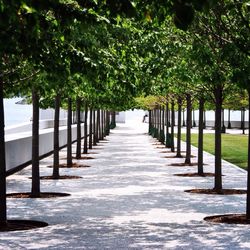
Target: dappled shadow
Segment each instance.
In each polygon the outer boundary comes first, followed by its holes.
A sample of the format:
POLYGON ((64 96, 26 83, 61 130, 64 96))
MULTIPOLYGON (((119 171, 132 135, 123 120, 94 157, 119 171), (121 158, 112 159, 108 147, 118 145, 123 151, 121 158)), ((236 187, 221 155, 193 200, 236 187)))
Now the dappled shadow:
MULTIPOLYGON (((212 214, 243 213, 245 208, 245 196, 235 195, 229 196, 190 194, 183 191, 199 186, 205 189, 213 184, 212 178, 181 178, 172 175, 179 172, 193 169, 188 166, 182 168, 166 167, 166 163, 177 163, 178 159, 163 159, 157 150, 152 145, 148 136, 137 134, 131 128, 130 133, 120 134, 118 129, 110 138, 110 143, 106 143, 104 149, 91 163, 92 168, 80 169, 75 169, 74 173, 83 177, 82 179, 69 181, 43 181, 42 183, 46 190, 57 190, 70 192, 71 196, 63 197, 56 199, 8 199, 8 214, 12 217, 25 217, 29 219, 44 220, 51 225, 46 228, 36 229, 35 233, 31 231, 12 233, 6 237, 1 237, 0 248, 7 249, 93 249, 97 250, 110 249, 126 250, 131 249, 141 250, 152 249, 245 249, 249 240, 249 232, 236 225, 216 224, 208 223, 202 219, 212 214)), ((30 190, 30 181, 25 177, 30 175, 31 167, 20 174, 8 179, 8 191, 30 190)), ((245 183, 245 174, 227 165, 225 172, 227 188, 235 187, 244 189, 245 183)), ((42 175, 48 175, 50 171, 46 166, 52 163, 52 158, 48 159, 41 168, 42 175)), ((212 162, 203 170, 207 172, 213 170, 212 162)), ((69 168, 63 168, 62 173, 68 175, 72 172, 69 168)), ((205 155, 206 164, 213 161, 210 156, 205 155)), ((125 128, 122 132, 127 132, 125 128)))

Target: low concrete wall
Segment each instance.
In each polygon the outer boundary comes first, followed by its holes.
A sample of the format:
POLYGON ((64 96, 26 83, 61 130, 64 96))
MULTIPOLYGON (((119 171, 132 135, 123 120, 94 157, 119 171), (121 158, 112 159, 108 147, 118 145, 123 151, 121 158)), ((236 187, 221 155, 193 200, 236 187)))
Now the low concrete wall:
MULTIPOLYGON (((28 164, 31 160, 32 156, 32 139, 31 130, 28 132, 7 135, 5 144, 6 148, 6 170, 11 171, 22 165, 28 164)), ((39 131, 39 155, 42 156, 47 154, 53 151, 53 128, 44 129, 39 131)), ((59 143, 60 147, 66 146, 67 142, 67 128, 68 127, 64 126, 59 128, 59 143)), ((72 141, 76 140, 77 134, 77 126, 72 124, 72 141)), ((81 126, 81 132, 83 136, 84 130, 84 123, 81 126)))
MULTIPOLYGON (((26 122, 28 123, 23 123, 18 125, 10 126, 8 126, 5 130, 5 135, 7 135, 15 133, 21 133, 29 131, 33 130, 32 129, 32 122, 26 122)), ((49 119, 47 120, 40 120, 39 123, 39 129, 43 130, 41 129, 53 128, 54 124, 54 121, 49 119)), ((61 119, 59 125, 62 126, 66 126, 67 122, 67 120, 65 119, 62 120, 61 119)))
MULTIPOLYGON (((240 129, 241 127, 241 122, 239 121, 231 121, 231 127, 234 128, 240 129)), ((210 127, 214 127, 215 123, 214 121, 206 121, 206 126, 210 127)), ((249 122, 247 121, 245 121, 245 128, 248 128, 249 124, 249 122)), ((228 127, 228 123, 226 120, 224 123, 226 128, 228 127)), ((198 125, 198 121, 196 121, 196 125, 198 125)))

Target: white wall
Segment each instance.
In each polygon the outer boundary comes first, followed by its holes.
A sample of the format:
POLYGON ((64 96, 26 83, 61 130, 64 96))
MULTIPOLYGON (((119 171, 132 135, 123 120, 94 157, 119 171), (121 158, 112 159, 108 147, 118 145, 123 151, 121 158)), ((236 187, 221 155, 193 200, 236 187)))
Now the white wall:
MULTIPOLYGON (((54 118, 54 109, 40 109, 40 120, 46 120, 48 119, 53 120, 54 118)), ((67 119, 67 111, 62 109, 60 109, 60 119, 67 119)))
POLYGON ((125 123, 125 119, 126 117, 125 112, 116 112, 116 122, 119 123, 125 123))
MULTIPOLYGON (((231 124, 233 128, 240 128, 241 126, 241 111, 235 111, 231 110, 230 115, 231 124)), ((206 125, 209 127, 214 127, 215 113, 214 111, 206 111, 206 125)), ((227 128, 228 122, 228 110, 224 110, 224 117, 225 125, 227 128)), ((245 127, 248 128, 248 123, 249 119, 248 115, 248 111, 249 110, 245 111, 245 127)), ((195 117, 196 125, 198 125, 199 116, 199 112, 197 109, 195 112, 195 117)), ((176 122, 177 125, 177 111, 175 114, 176 122)), ((186 118, 186 111, 185 113, 185 120, 186 118)), ((192 114, 193 116, 193 111, 192 114)), ((183 120, 183 115, 182 118, 183 120)))
MULTIPOLYGON (((31 160, 32 152, 32 138, 31 131, 26 132, 6 135, 5 145, 6 147, 6 171, 17 167, 31 160)), ((44 129, 39 131, 39 154, 40 156, 50 152, 53 150, 53 128, 44 129)), ((67 144, 67 126, 63 126, 59 128, 59 146, 63 146, 67 144)), ((72 125, 72 140, 76 140, 77 132, 76 125, 72 125)), ((83 136, 84 130, 84 124, 82 124, 81 130, 83 136)))

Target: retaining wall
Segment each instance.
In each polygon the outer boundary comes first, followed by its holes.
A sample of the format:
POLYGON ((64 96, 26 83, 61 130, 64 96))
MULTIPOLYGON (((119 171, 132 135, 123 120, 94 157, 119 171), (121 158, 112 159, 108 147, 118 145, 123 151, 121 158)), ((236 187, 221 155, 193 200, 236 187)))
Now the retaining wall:
MULTIPOLYGON (((19 169, 23 168, 31 163, 32 153, 32 139, 31 128, 29 131, 9 134, 7 134, 5 138, 6 154, 6 167, 7 173, 15 172, 19 169)), ((39 131, 39 155, 41 158, 53 152, 53 140, 54 128, 46 128, 39 131)), ((59 129, 59 144, 61 148, 67 144, 67 127, 62 125, 59 129)), ((72 141, 76 140, 77 134, 77 125, 73 124, 72 127, 72 141)), ((82 136, 84 132, 84 127, 81 123, 81 130, 82 136)), ((23 130, 23 128, 20 129, 23 130)), ((53 121, 52 124, 53 126, 53 121)))

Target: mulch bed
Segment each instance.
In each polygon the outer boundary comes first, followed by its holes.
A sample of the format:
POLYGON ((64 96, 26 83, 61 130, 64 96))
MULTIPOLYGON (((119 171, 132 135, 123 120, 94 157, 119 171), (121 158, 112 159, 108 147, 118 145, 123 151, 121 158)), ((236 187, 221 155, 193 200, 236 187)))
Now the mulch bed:
POLYGON ((40 179, 43 180, 52 180, 67 179, 79 179, 83 178, 79 176, 66 175, 62 175, 61 177, 61 175, 57 178, 52 177, 54 176, 41 176, 40 179))
POLYGON ((189 164, 183 163, 173 163, 168 165, 169 166, 179 167, 192 166, 196 166, 199 164, 197 163, 193 163, 189 164))
POLYGON ((195 173, 186 173, 182 174, 174 174, 174 176, 189 177, 213 177, 216 175, 213 173, 205 173, 201 174, 195 173))
POLYGON ((88 160, 95 159, 95 158, 88 156, 81 156, 80 158, 72 157, 73 159, 82 160, 88 160))
POLYGON ((167 148, 163 145, 161 146, 157 146, 156 149, 162 149, 167 148))
POLYGON ((193 189, 189 190, 185 190, 185 192, 199 194, 205 194, 222 195, 231 195, 246 194, 247 192, 246 190, 236 189, 223 189, 219 190, 213 189, 193 189))
POLYGON ((250 219, 248 219, 246 218, 246 214, 224 214, 226 215, 221 215, 211 216, 205 217, 204 220, 209 222, 216 223, 236 224, 250 224, 250 219))
POLYGON ((165 156, 160 158, 184 158, 184 156, 180 156, 172 155, 170 156, 165 156))
POLYGON ((6 197, 9 198, 52 198, 63 197, 70 196, 70 194, 66 193, 49 192, 40 192, 40 195, 38 196, 34 196, 29 192, 25 192, 21 193, 12 193, 6 194, 6 197))
MULTIPOLYGON (((62 164, 59 165, 59 168, 88 168, 92 166, 82 164, 74 163, 72 165, 62 164)), ((53 168, 53 166, 48 166, 49 168, 53 168)))
POLYGON ((7 223, 0 223, 0 232, 17 231, 23 230, 27 230, 39 228, 48 226, 48 224, 44 222, 39 221, 27 220, 7 220, 7 223))
MULTIPOLYGON (((84 155, 89 154, 99 154, 99 152, 87 152, 89 153, 84 153, 84 155)), ((75 159, 76 159, 76 157, 72 157, 75 159)), ((92 148, 93 149, 88 149, 90 150, 94 149, 92 148)))
MULTIPOLYGON (((162 151, 159 153, 176 153, 176 150, 175 152, 169 151, 162 151)), ((186 153, 186 151, 181 151, 181 153, 186 153)))
MULTIPOLYGON (((161 158, 185 158, 185 156, 179 156, 175 155, 173 156, 165 156, 161 158)), ((196 158, 196 156, 192 155, 191 154, 191 158, 196 158)))

